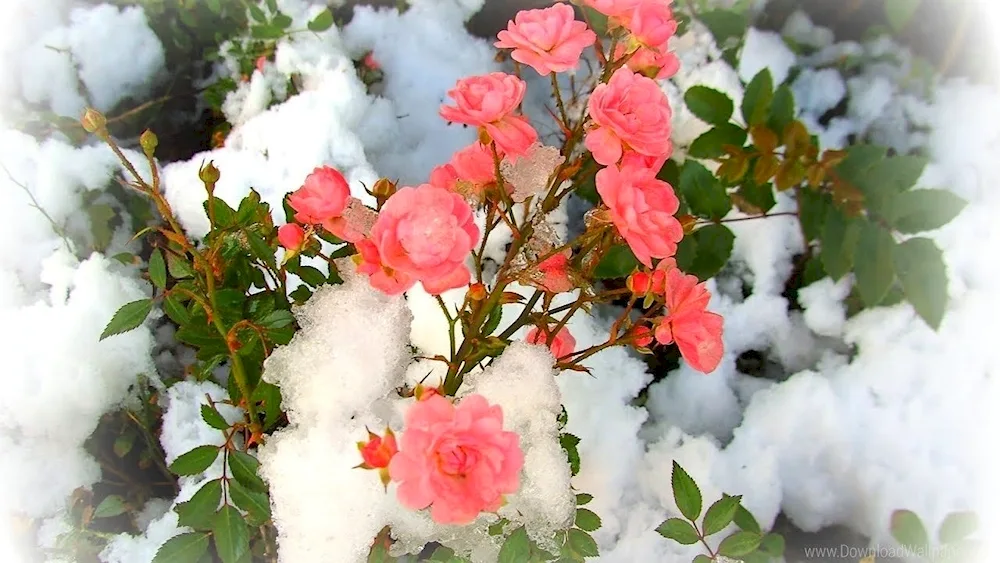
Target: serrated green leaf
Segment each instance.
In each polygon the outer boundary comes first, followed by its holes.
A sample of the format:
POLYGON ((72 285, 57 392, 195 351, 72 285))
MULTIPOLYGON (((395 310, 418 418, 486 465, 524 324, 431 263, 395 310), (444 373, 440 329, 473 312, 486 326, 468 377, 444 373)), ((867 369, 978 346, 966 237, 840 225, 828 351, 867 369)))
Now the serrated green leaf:
POLYGON ((783 555, 785 547, 785 540, 781 535, 772 532, 763 536, 760 543, 760 549, 775 558, 779 558, 783 555))
POLYGON ((761 534, 761 528, 752 514, 744 507, 741 504, 737 509, 734 515, 733 522, 742 530, 761 534))
POLYGON ((939 527, 937 534, 939 541, 944 544, 948 544, 962 540, 973 534, 978 529, 979 523, 977 513, 970 511, 951 512, 947 515, 939 527))
POLYGON ((170 253, 167 257, 167 262, 169 274, 174 278, 179 280, 194 277, 195 272, 191 265, 185 260, 170 253))
POLYGON ((854 263, 854 257, 861 231, 861 224, 859 220, 846 217, 839 209, 833 206, 828 206, 821 237, 820 259, 827 274, 835 281, 840 279, 850 271, 854 263))
POLYGON ((307 25, 308 29, 314 32, 322 32, 327 30, 334 25, 334 21, 333 15, 330 10, 325 8, 325 9, 316 15, 307 25))
POLYGON ((699 517, 702 507, 702 499, 700 490, 695 482, 685 470, 674 460, 672 464, 671 482, 674 499, 680 511, 684 517, 693 522, 699 517))
POLYGON ((109 322, 100 336, 99 340, 103 340, 111 336, 128 332, 140 326, 152 311, 153 303, 152 299, 141 299, 123 305, 115 314, 109 322))
POLYGON ((763 123, 769 115, 774 95, 773 81, 769 69, 763 68, 747 85, 741 107, 743 118, 748 126, 763 123))
POLYGON ((178 535, 167 540, 157 551, 151 563, 189 563, 200 560, 203 555, 207 552, 209 544, 209 537, 207 533, 192 532, 178 535))
POLYGON ((302 280, 302 281, 311 286, 316 287, 322 285, 326 282, 326 278, 321 271, 316 268, 309 266, 300 266, 295 272, 302 280))
POLYGON ((195 448, 181 455, 170 464, 169 469, 174 473, 178 475, 194 475, 202 472, 212 465, 212 464, 218 456, 220 451, 220 447, 211 445, 203 445, 195 448))
POLYGON ((891 206, 891 216, 890 223, 897 231, 905 233, 915 233, 937 229, 953 220, 966 206, 967 202, 947 190, 929 189, 920 189, 899 193, 894 197, 891 206))
POLYGON ((233 503, 239 508, 245 511, 248 517, 248 523, 252 526, 259 526, 270 520, 271 514, 269 498, 266 494, 250 491, 234 479, 229 482, 229 490, 233 503))
POLYGON ((291 312, 285 309, 277 309, 267 314, 259 323, 263 327, 269 329, 277 329, 292 325, 295 321, 295 319, 291 312))
POLYGON ((178 516, 178 525, 190 527, 197 530, 211 530, 215 514, 219 508, 222 497, 222 489, 221 480, 215 479, 204 484, 188 501, 177 504, 174 509, 178 516))
POLYGON ((682 545, 691 545, 697 543, 700 539, 698 532, 691 523, 680 518, 670 518, 663 522, 656 530, 659 534, 668 539, 670 539, 682 545))
POLYGON ((717 533, 725 528, 731 523, 736 512, 740 505, 741 496, 732 496, 724 495, 721 499, 712 504, 706 511, 702 523, 702 527, 703 533, 707 536, 717 533))
POLYGON ((249 535, 247 525, 243 517, 235 507, 225 504, 216 515, 213 522, 212 533, 216 551, 223 563, 236 563, 250 551, 249 535))
POLYGON ((923 524, 919 518, 914 512, 907 510, 897 510, 892 513, 890 521, 890 532, 899 544, 915 552, 925 550, 929 543, 928 535, 923 524))
POLYGON ((772 184, 771 183, 757 184, 752 179, 747 178, 736 193, 748 203, 759 209, 762 213, 766 213, 776 205, 776 201, 772 184))
POLYGON ((738 126, 730 123, 726 123, 717 126, 704 133, 694 140, 689 148, 688 153, 692 158, 708 159, 721 157, 725 152, 723 148, 727 145, 742 147, 746 141, 747 135, 746 131, 738 126))
POLYGON ((531 543, 526 531, 523 526, 513 531, 506 539, 501 547, 498 558, 498 563, 521 563, 528 560, 531 548, 531 543))
POLYGON ((796 190, 796 197, 798 202, 800 223, 805 236, 811 241, 819 238, 822 232, 823 224, 828 207, 832 205, 832 201, 828 195, 823 194, 811 189, 801 188, 796 190))
POLYGON ((576 504, 579 506, 585 505, 589 503, 593 499, 592 495, 585 493, 581 493, 576 495, 576 504))
POLYGON ((255 457, 242 451, 234 450, 229 453, 229 466, 235 479, 250 490, 257 492, 267 492, 267 486, 257 473, 259 462, 255 457))
POLYGON ((585 508, 579 508, 576 512, 575 525, 582 530, 589 532, 593 532, 601 527, 601 520, 597 514, 585 508))
POLYGON ((245 229, 244 232, 253 255, 271 268, 272 270, 277 269, 275 249, 271 248, 258 233, 251 229, 245 229))
POLYGON ((679 189, 691 213, 697 216, 714 219, 721 219, 731 210, 732 204, 724 186, 709 170, 699 163, 693 160, 686 160, 680 171, 679 182, 679 189))
POLYGON ((580 466, 580 459, 577 447, 580 441, 580 439, 574 435, 566 433, 560 434, 560 444, 563 450, 566 451, 571 470, 571 475, 575 476, 579 472, 580 466))
POLYGON ((892 248, 892 261, 902 286, 905 297, 911 303, 918 314, 927 324, 936 330, 940 325, 945 313, 948 297, 948 284, 947 273, 942 253, 931 239, 919 237, 910 239, 892 248))
POLYGON ((720 224, 710 224, 698 229, 691 234, 683 238, 678 247, 675 257, 678 267, 683 271, 697 277, 703 281, 715 276, 725 265, 728 261, 732 252, 735 236, 729 228, 720 224))
POLYGON ((583 557, 595 557, 599 554, 598 547, 596 543, 591 536, 582 530, 574 528, 567 531, 567 543, 573 553, 577 554, 583 557))
POLYGON ((164 298, 162 307, 167 316, 175 323, 180 326, 188 324, 192 321, 186 307, 174 293, 167 293, 164 298))
POLYGON ((214 406, 203 404, 200 409, 202 418, 208 425, 215 429, 222 430, 229 428, 229 424, 214 406))
POLYGON ((694 115, 707 123, 714 125, 723 125, 728 123, 734 109, 733 101, 724 93, 706 86, 696 85, 688 89, 684 95, 685 104, 694 115))
POLYGON ((281 27, 271 24, 251 25, 251 36, 256 39, 269 39, 274 40, 279 39, 284 36, 284 31, 281 27))
POLYGON ((285 29, 291 26, 293 22, 292 18, 287 15, 282 13, 278 13, 272 18, 271 23, 276 26, 280 28, 285 29))
POLYGON ((879 226, 863 220, 855 254, 855 264, 854 268, 859 295, 866 306, 871 307, 875 306, 885 297, 895 278, 895 273, 893 265, 893 256, 895 243, 890 233, 879 226))
POLYGON ((93 518, 104 518, 117 516, 123 513, 128 509, 122 497, 118 495, 109 495, 102 500, 94 510, 93 518))
POLYGON ((497 329, 502 318, 502 306, 498 305, 491 309, 481 331, 483 336, 489 336, 497 329))
POLYGON ((794 120, 795 114, 795 107, 794 96, 790 87, 783 84, 776 89, 772 100, 769 118, 767 122, 768 126, 771 130, 779 133, 785 130, 785 127, 794 120))
POLYGON ((594 275, 596 279, 613 279, 626 277, 638 267, 639 263, 635 256, 627 245, 615 245, 610 248, 601 259, 594 271, 594 275))
POLYGON ((744 15, 731 10, 717 9, 695 14, 695 17, 701 21, 709 30, 718 45, 722 46, 729 40, 743 37, 749 25, 748 19, 744 15))
POLYGON ((249 2, 247 5, 251 18, 255 21, 260 22, 266 22, 266 16, 262 9, 253 2, 249 2))
POLYGON ((233 225, 236 213, 225 201, 218 197, 214 197, 205 201, 204 206, 207 214, 210 208, 214 213, 214 217, 216 226, 225 228, 233 225))
POLYGON ((723 539, 718 548, 718 553, 727 557, 738 558, 750 553, 756 550, 760 544, 761 540, 761 534, 744 531, 739 531, 723 539))
POLYGON ((166 265, 162 254, 159 248, 153 250, 149 260, 148 269, 148 273, 151 281, 155 287, 162 289, 166 287, 166 265))

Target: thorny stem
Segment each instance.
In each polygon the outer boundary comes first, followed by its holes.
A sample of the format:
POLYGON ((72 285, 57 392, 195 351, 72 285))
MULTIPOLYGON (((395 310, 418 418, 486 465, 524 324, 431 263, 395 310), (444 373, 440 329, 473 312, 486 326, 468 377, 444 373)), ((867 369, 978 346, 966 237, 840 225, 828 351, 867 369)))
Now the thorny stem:
POLYGON ((452 361, 454 361, 456 352, 455 333, 455 325, 457 319, 452 317, 449 313, 446 305, 440 295, 436 295, 435 297, 444 315, 448 322, 449 330, 449 335, 450 357, 452 361))
POLYGON ((553 92, 563 125, 568 128, 569 120, 562 98, 560 88, 558 82, 557 74, 553 72, 550 75, 553 92))

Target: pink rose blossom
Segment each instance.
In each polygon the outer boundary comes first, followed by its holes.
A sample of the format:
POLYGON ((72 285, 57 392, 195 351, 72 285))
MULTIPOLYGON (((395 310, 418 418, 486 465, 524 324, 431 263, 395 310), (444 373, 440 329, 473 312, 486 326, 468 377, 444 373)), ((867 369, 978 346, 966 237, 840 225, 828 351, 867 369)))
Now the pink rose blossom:
POLYGON ((440 115, 448 121, 462 123, 483 128, 500 150, 513 156, 524 155, 537 139, 537 133, 525 117, 513 113, 522 101, 526 90, 526 84, 520 78, 503 73, 496 72, 485 75, 477 76, 460 79, 454 88, 448 91, 448 96, 455 101, 455 106, 443 105, 440 110, 440 115))
POLYGON ((613 165, 596 172, 596 187, 604 203, 608 206, 614 224, 639 261, 648 267, 652 267, 652 258, 665 258, 673 255, 683 235, 683 228, 674 216, 679 207, 679 202, 670 184, 655 178, 656 171, 644 168, 630 167, 620 169, 613 165))
MULTIPOLYGON (((673 77, 680 68, 680 62, 676 54, 668 50, 666 44, 659 48, 639 47, 629 58, 626 63, 627 68, 635 72, 652 79, 661 80, 673 77)), ((620 44, 615 48, 614 58, 619 59, 627 54, 626 44, 620 44)))
POLYGON ((408 187, 398 190, 383 206, 371 231, 371 239, 377 249, 380 262, 385 266, 420 281, 429 293, 436 294, 468 284, 471 276, 464 260, 479 240, 479 231, 474 222, 472 209, 461 196, 430 184, 424 184, 416 188, 408 187))
POLYGON ((303 228, 297 224, 290 223, 280 226, 277 232, 277 236, 279 244, 288 250, 297 252, 301 250, 305 241, 305 232, 303 228))
POLYGON ((304 181, 303 186, 288 196, 288 203, 296 211, 295 218, 300 224, 320 224, 328 220, 341 216, 346 206, 350 191, 348 184, 340 172, 328 166, 323 166, 314 170, 304 181))
POLYGON ((650 169, 657 173, 663 167, 672 151, 672 142, 671 147, 667 154, 659 157, 653 157, 630 151, 625 153, 622 158, 619 168, 637 167, 650 169))
POLYGON ((538 284, 541 288, 548 292, 555 293, 560 293, 570 291, 575 287, 569 275, 569 260, 572 255, 571 249, 566 249, 565 251, 555 254, 538 264, 537 269, 541 275, 538 284))
POLYGON ((723 357, 723 319, 720 315, 707 311, 707 306, 711 297, 704 284, 699 282, 695 276, 685 274, 675 267, 668 267, 666 271, 665 290, 666 316, 660 319, 655 329, 655 339, 662 344, 676 342, 682 356, 693 368, 704 373, 710 373, 717 367, 723 357))
POLYGON ((523 10, 517 13, 514 20, 509 22, 507 29, 499 32, 495 47, 513 49, 511 56, 514 60, 529 65, 541 75, 563 72, 576 68, 583 50, 596 41, 596 34, 587 28, 585 23, 574 19, 574 12, 572 7, 566 4, 558 3, 548 8, 528 10, 523 10))
POLYGON ((605 166, 617 163, 629 149, 646 156, 660 158, 670 153, 671 119, 672 115, 667 98, 655 81, 623 67, 614 73, 608 83, 597 86, 588 101, 588 111, 595 125, 588 133, 585 139, 585 145, 592 153, 597 162, 605 166))
MULTIPOLYGON (((570 354, 574 351, 576 344, 575 339, 567 328, 563 327, 553 336, 549 347, 552 354, 557 360, 570 354)), ((530 344, 546 344, 549 340, 550 334, 546 334, 537 327, 533 327, 526 337, 526 341, 530 344)))
POLYGON ((337 237, 349 243, 355 243, 368 236, 377 216, 375 211, 367 207, 358 198, 350 197, 341 216, 332 218, 323 222, 322 226, 337 237))
MULTIPOLYGON (((466 195, 474 195, 481 196, 487 187, 496 183, 495 165, 491 148, 481 143, 477 142, 454 153, 450 161, 446 164, 436 167, 431 171, 429 184, 466 195)), ((502 159, 503 154, 497 151, 502 159)))
POLYGON ((390 460, 389 469, 391 480, 398 482, 397 497, 402 505, 415 510, 430 508, 430 516, 437 524, 470 524, 482 511, 496 511, 503 503, 503 496, 517 491, 520 485, 520 472, 525 461, 517 433, 503 431, 503 415, 501 407, 489 404, 483 396, 474 394, 464 397, 456 406, 440 395, 435 394, 412 404, 406 414, 405 427, 400 440, 400 451, 390 460))
POLYGON ((417 282, 412 277, 384 265, 381 260, 377 248, 373 242, 367 239, 356 242, 356 247, 359 253, 355 257, 358 271, 369 276, 369 280, 372 286, 388 295, 398 295, 411 288, 417 282))
POLYGON ((676 32, 678 26, 671 9, 669 1, 659 0, 641 0, 628 15, 625 19, 624 24, 634 39, 646 47, 657 49, 665 45, 676 32))

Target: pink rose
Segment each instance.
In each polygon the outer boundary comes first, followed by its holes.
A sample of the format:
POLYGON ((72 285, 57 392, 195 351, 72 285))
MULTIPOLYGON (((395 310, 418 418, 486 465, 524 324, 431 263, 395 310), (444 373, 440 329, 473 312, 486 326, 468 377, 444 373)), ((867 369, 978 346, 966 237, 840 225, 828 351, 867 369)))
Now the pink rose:
POLYGON ((501 407, 489 404, 481 395, 467 395, 456 406, 441 396, 436 394, 413 403, 406 414, 405 427, 400 440, 400 449, 388 465, 391 480, 398 482, 397 497, 402 505, 415 510, 430 507, 431 519, 440 524, 468 524, 484 511, 496 511, 502 504, 504 495, 516 492, 520 485, 520 472, 525 461, 517 433, 503 431, 503 416, 501 407))
POLYGON ((669 155, 672 151, 672 142, 671 147, 667 154, 658 157, 654 157, 645 155, 631 151, 626 152, 623 156, 619 167, 622 168, 632 167, 647 168, 657 172, 661 169, 669 157, 669 155))
POLYGON ((611 18, 620 18, 626 16, 632 12, 640 0, 583 0, 584 4, 611 18))
POLYGON ((537 139, 537 133, 524 116, 512 114, 523 100, 527 85, 517 77, 499 72, 495 72, 486 75, 463 78, 447 94, 456 102, 455 106, 442 105, 440 115, 448 121, 462 123, 483 128, 490 137, 504 153, 516 156, 526 154, 529 148, 537 139))
POLYGON ((367 239, 356 242, 356 247, 359 253, 354 257, 359 272, 369 276, 369 281, 373 287, 389 295, 398 295, 409 289, 415 284, 416 280, 399 271, 395 270, 384 265, 381 260, 377 248, 374 243, 367 239))
POLYGON ((297 224, 290 223, 280 226, 277 232, 277 237, 279 244, 288 250, 297 252, 301 250, 305 241, 305 232, 303 228, 297 224))
POLYGON ((267 61, 267 57, 262 55, 256 61, 255 65, 257 70, 258 70, 262 73, 264 72, 267 61))
POLYGON ((636 347, 643 348, 648 348, 653 341, 654 340, 653 331, 649 326, 643 325, 638 325, 633 328, 633 343, 636 347))
POLYGON ((339 238, 350 243, 355 243, 368 236, 377 216, 375 211, 367 207, 357 198, 349 197, 345 208, 340 216, 329 219, 321 223, 324 228, 339 238))
POLYGON ((430 184, 424 184, 416 188, 408 187, 398 190, 383 206, 371 231, 371 239, 377 249, 381 264, 422 282, 428 293, 435 294, 468 284, 471 276, 464 261, 479 240, 479 231, 473 220, 472 209, 461 196, 430 184))
MULTIPOLYGON (((488 186, 495 184, 497 179, 492 149, 481 143, 477 142, 454 153, 451 159, 447 164, 439 166, 432 170, 429 181, 432 185, 467 195, 481 195, 488 186)), ((502 159, 503 154, 497 151, 502 159)))
POLYGON ((569 275, 569 260, 572 255, 571 249, 567 249, 562 252, 556 254, 546 259, 537 265, 537 269, 540 275, 537 285, 545 291, 553 293, 560 293, 570 291, 575 287, 569 275))
POLYGON ((571 334, 567 328, 563 327, 554 336, 542 331, 537 327, 533 327, 526 337, 526 342, 530 344, 540 344, 545 345, 549 340, 551 335, 551 344, 549 344, 549 348, 552 354, 557 360, 569 355, 574 351, 576 344, 575 338, 571 334))
MULTIPOLYGON (((633 71, 647 77, 658 80, 668 79, 675 75, 680 67, 680 61, 674 53, 668 50, 666 44, 659 49, 640 47, 631 56, 627 61, 626 66, 633 71)), ((619 59, 625 55, 627 51, 626 45, 620 44, 615 48, 614 58, 619 59)))
POLYGON ((670 184, 655 178, 656 170, 634 167, 619 168, 615 166, 609 166, 596 173, 596 187, 604 203, 609 207, 612 220, 622 236, 640 262, 652 268, 651 258, 666 258, 676 253, 677 243, 683 238, 683 228, 674 215, 679 207, 679 202, 670 184))
POLYGON ((340 172, 328 166, 322 166, 309 174, 300 188, 288 196, 288 203, 296 211, 295 218, 300 224, 318 224, 341 215, 346 206, 350 191, 348 184, 340 172))
POLYGON ((641 44, 646 47, 657 49, 665 47, 667 42, 676 32, 678 26, 668 2, 661 0, 641 0, 628 15, 624 22, 625 26, 634 38, 641 44))
POLYGON ((606 165, 616 164, 628 149, 644 155, 659 158, 669 154, 672 115, 667 98, 654 81, 623 67, 614 73, 608 83, 597 86, 588 101, 588 111, 595 125, 586 135, 585 144, 599 164, 606 165))
POLYGON ((518 11, 514 20, 509 22, 507 29, 499 32, 495 47, 513 49, 511 56, 514 60, 529 65, 541 75, 563 72, 576 68, 583 50, 596 41, 596 34, 587 28, 585 23, 574 19, 574 12, 572 7, 566 4, 558 3, 548 8, 518 11))
POLYGON ((683 358, 695 369, 704 373, 712 372, 721 361, 724 351, 722 338, 723 328, 723 318, 719 315, 706 310, 711 296, 703 283, 699 283, 695 276, 685 274, 675 267, 669 267, 666 271, 665 289, 664 293, 667 315, 659 320, 654 332, 656 340, 662 344, 676 343, 683 358))

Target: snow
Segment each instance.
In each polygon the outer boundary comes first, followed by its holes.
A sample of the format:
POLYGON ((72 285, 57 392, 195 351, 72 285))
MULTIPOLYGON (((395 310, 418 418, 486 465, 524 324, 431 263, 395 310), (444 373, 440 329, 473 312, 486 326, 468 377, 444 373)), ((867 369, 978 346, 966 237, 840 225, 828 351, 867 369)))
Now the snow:
POLYGON ((741 79, 747 83, 763 69, 768 68, 775 85, 783 83, 788 76, 790 70, 796 61, 796 56, 788 47, 780 35, 774 32, 764 31, 751 27, 746 34, 738 66, 738 71, 741 79))

